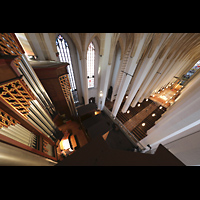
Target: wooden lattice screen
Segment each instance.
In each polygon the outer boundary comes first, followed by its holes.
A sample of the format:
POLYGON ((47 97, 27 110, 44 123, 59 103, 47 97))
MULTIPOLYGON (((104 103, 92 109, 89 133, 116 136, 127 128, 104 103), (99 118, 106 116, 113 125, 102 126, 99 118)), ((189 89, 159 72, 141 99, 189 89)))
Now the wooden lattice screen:
POLYGON ((18 124, 16 123, 20 124, 18 121, 4 111, 5 110, 0 109, 0 127, 1 129, 4 125, 4 127, 9 127, 7 126, 18 124))
POLYGON ((13 108, 22 114, 23 118, 24 117, 27 119, 28 112, 29 114, 30 101, 34 100, 35 98, 34 96, 28 87, 25 83, 22 78, 19 78, 19 79, 3 84, 0 85, 0 98, 7 103, 13 108))
POLYGON ((68 75, 66 74, 61 76, 60 75, 59 80, 60 84, 64 95, 67 101, 68 99, 69 101, 70 90, 71 88, 70 83, 68 77, 68 75))
POLYGON ((15 33, 0 33, 0 54, 11 55, 19 55, 17 56, 19 57, 15 58, 14 63, 16 67, 19 67, 19 63, 21 60, 21 54, 25 53, 24 52, 17 39, 15 35, 13 34, 15 33))

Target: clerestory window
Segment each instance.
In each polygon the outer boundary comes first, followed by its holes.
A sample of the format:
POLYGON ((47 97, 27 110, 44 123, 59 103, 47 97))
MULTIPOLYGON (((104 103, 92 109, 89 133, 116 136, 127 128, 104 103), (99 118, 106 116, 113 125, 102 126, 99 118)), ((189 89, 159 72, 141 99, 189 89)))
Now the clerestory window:
POLYGON ((90 88, 94 87, 94 71, 95 55, 95 48, 93 43, 91 42, 88 47, 87 54, 87 74, 88 84, 88 88, 90 88))

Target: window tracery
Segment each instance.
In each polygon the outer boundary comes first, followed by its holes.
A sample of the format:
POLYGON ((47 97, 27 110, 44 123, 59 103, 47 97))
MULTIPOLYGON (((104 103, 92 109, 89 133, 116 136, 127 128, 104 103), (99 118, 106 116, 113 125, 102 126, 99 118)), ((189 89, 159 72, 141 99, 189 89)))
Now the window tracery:
POLYGON ((87 72, 88 84, 88 88, 90 88, 94 87, 94 70, 95 54, 95 48, 93 43, 91 42, 88 47, 87 54, 87 72))
POLYGON ((67 66, 70 83, 72 91, 75 91, 76 89, 76 85, 74 77, 73 68, 71 60, 70 52, 69 47, 66 41, 63 37, 62 35, 58 35, 57 40, 56 38, 56 42, 57 50, 59 54, 59 58, 61 62, 66 62, 70 64, 67 66))

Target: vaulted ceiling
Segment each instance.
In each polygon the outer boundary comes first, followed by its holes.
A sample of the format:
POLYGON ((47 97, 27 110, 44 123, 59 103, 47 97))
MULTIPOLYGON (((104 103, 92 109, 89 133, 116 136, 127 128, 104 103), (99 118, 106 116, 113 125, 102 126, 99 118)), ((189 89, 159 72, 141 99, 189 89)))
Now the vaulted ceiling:
MULTIPOLYGON (((79 54, 79 59, 86 59, 87 48, 90 42, 95 38, 99 46, 99 55, 103 56, 107 47, 109 46, 109 57, 107 65, 112 65, 115 59, 113 55, 116 49, 118 43, 121 49, 120 66, 116 81, 116 85, 113 89, 113 95, 123 92, 120 99, 120 95, 112 96, 112 100, 115 99, 121 101, 122 96, 126 93, 131 94, 126 101, 126 107, 123 108, 125 113, 127 106, 131 105, 134 106, 138 100, 142 100, 150 95, 153 90, 158 90, 162 85, 167 83, 175 76, 181 76, 193 66, 200 58, 200 33, 109 33, 111 36, 110 45, 106 42, 106 33, 68 33, 67 35, 71 38, 79 54), (123 70, 132 75, 132 77, 128 77, 123 74, 123 70), (126 82, 127 86, 123 86, 126 82)), ((55 40, 59 33, 25 33, 26 39, 24 37, 24 42, 29 44, 33 53, 37 56, 39 60, 56 60, 56 52, 57 52, 55 40)), ((30 52, 30 49, 24 45, 25 49, 30 52)))
MULTIPOLYGON (((167 60, 175 52, 180 52, 179 56, 175 55, 172 57, 177 59, 182 58, 189 56, 191 60, 195 60, 199 58, 198 51, 200 47, 200 33, 168 33, 167 32, 168 36, 160 48, 156 57, 162 58, 162 57, 168 48, 171 48, 170 52, 168 52, 167 60)), ((44 34, 47 34, 48 36, 54 51, 57 52, 55 42, 56 36, 59 34, 53 33, 24 33, 26 34, 20 33, 16 33, 28 53, 32 53, 32 52, 36 55, 41 56, 39 52, 34 47, 34 43, 36 38, 40 46, 43 54, 46 60, 52 60, 49 51, 52 50, 48 48, 47 41, 45 38, 44 34)), ((133 57, 136 50, 139 42, 145 33, 114 33, 112 36, 112 48, 115 48, 117 42, 119 41, 122 53, 121 58, 123 58, 125 52, 127 51, 128 47, 133 46, 131 53, 131 57, 133 57)), ((73 41, 79 51, 80 59, 82 55, 82 51, 86 51, 89 44, 95 36, 97 38, 100 48, 100 55, 104 54, 103 53, 104 47, 105 33, 67 33, 73 41)), ((147 54, 148 58, 150 58, 163 37, 166 33, 148 33, 148 37, 147 37, 144 45, 138 58, 141 58, 142 54, 145 53, 147 54), (149 48, 147 53, 147 47, 149 48)), ((113 51, 113 49, 110 50, 113 51)))

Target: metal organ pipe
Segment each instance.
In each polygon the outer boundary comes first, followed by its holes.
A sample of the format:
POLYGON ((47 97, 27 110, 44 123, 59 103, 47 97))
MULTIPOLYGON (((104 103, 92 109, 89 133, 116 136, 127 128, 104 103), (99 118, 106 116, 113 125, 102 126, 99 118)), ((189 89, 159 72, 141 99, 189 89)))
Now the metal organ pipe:
POLYGON ((27 142, 22 139, 20 139, 22 138, 18 136, 18 138, 14 132, 12 132, 12 130, 7 129, 9 128, 3 127, 0 129, 0 132, 1 134, 6 136, 12 139, 24 144, 27 145, 27 142))
POLYGON ((15 124, 17 125, 11 125, 6 129, 5 130, 11 131, 12 135, 14 134, 14 137, 20 138, 19 139, 24 141, 27 144, 25 145, 32 146, 32 144, 36 143, 36 135, 35 135, 31 132, 23 127, 19 124, 15 124))
POLYGON ((20 67, 16 69, 23 75, 23 78, 25 82, 31 90, 36 97, 37 100, 35 100, 31 101, 31 105, 29 109, 28 120, 35 125, 38 129, 39 127, 40 131, 49 137, 51 136, 51 140, 53 138, 55 139, 54 133, 56 133, 56 127, 54 123, 48 114, 53 114, 48 112, 50 112, 56 111, 55 110, 55 108, 47 94, 45 90, 37 76, 32 67, 29 63, 25 55, 22 55, 22 60, 20 63, 19 61, 20 67))
POLYGON ((52 136, 53 135, 51 131, 36 117, 34 113, 30 111, 28 115, 29 116, 43 129, 43 133, 45 130, 46 133, 52 136))
POLYGON ((27 138, 25 138, 21 135, 17 133, 16 132, 16 131, 9 127, 8 128, 4 127, 1 129, 4 130, 8 133, 21 140, 25 142, 26 143, 30 140, 27 138))
POLYGON ((33 104, 38 111, 45 119, 45 121, 46 119, 49 124, 49 126, 50 124, 53 129, 54 131, 56 128, 56 127, 52 120, 51 119, 46 113, 47 112, 40 112, 44 110, 43 109, 39 103, 37 101, 33 100, 32 102, 31 100, 32 106, 33 104))
POLYGON ((19 133, 17 134, 20 135, 25 139, 29 140, 29 139, 31 135, 26 133, 26 132, 21 131, 23 130, 18 129, 18 127, 16 127, 12 125, 8 128, 19 133))
POLYGON ((55 108, 51 100, 47 94, 44 88, 41 83, 32 67, 27 60, 26 56, 24 55, 22 55, 22 61, 24 61, 28 70, 30 73, 31 74, 33 75, 33 78, 38 86, 40 90, 47 100, 48 101, 48 105, 49 103, 55 111, 55 108))
POLYGON ((31 132, 19 124, 14 125, 16 126, 12 126, 8 127, 11 128, 16 131, 16 133, 21 135, 29 141, 29 146, 31 146, 31 145, 36 143, 36 139, 37 139, 36 135, 31 132))
POLYGON ((43 98, 42 94, 38 88, 38 86, 37 86, 29 73, 29 71, 28 73, 23 63, 21 62, 19 62, 20 66, 21 73, 26 77, 28 81, 31 85, 32 87, 35 91, 43 103, 44 104, 47 106, 48 106, 48 104, 44 97, 43 98))
POLYGON ((30 111, 28 115, 28 120, 35 126, 43 133, 48 137, 50 137, 50 136, 55 139, 55 137, 51 131, 38 119, 32 111, 30 111))
POLYGON ((29 110, 33 111, 34 114, 39 118, 42 123, 43 121, 43 123, 51 132, 55 132, 53 128, 47 121, 40 113, 33 105, 31 102, 31 105, 29 109, 29 110))
POLYGON ((28 116, 28 121, 30 122, 38 129, 48 137, 50 137, 38 124, 34 121, 35 120, 30 117, 32 116, 28 116))

